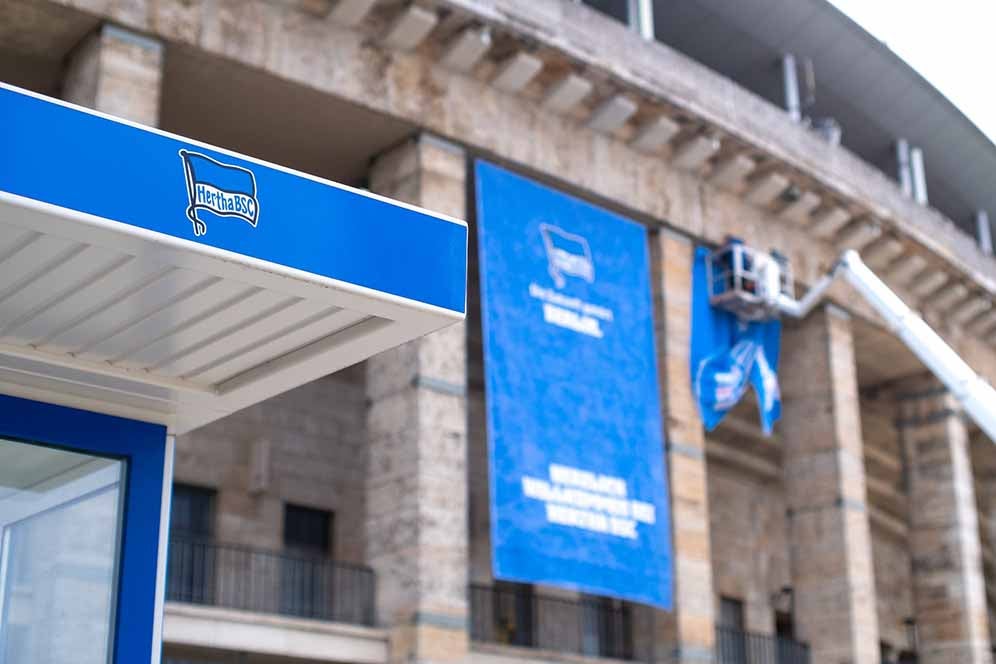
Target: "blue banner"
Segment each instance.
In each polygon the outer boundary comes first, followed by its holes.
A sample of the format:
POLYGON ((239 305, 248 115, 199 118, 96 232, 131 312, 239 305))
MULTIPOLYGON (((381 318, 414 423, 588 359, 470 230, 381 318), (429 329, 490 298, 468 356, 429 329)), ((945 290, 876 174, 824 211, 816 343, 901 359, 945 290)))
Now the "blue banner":
POLYGON ((343 186, 175 136, 100 116, 0 84, 0 193, 6 193, 275 263, 414 301, 462 313, 465 308, 467 232, 465 225, 343 186))
POLYGON ((736 405, 749 387, 753 387, 757 396, 762 429, 768 436, 781 413, 781 404, 777 373, 780 348, 781 325, 779 321, 743 323, 734 314, 712 306, 709 301, 707 270, 708 249, 701 247, 696 250, 693 280, 693 304, 691 358, 691 377, 704 426, 711 431, 721 422, 726 413, 736 405))
POLYGON ((477 210, 490 454, 492 547, 494 575, 499 579, 552 585, 670 608, 673 593, 668 492, 664 457, 646 229, 641 225, 481 161, 476 166, 477 210))

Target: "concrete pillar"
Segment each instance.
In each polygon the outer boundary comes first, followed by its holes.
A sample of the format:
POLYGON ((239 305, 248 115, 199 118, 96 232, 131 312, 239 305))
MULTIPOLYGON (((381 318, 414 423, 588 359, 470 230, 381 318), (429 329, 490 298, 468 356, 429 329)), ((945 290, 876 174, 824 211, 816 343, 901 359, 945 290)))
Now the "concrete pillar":
POLYGON ((714 658, 715 627, 704 433, 690 379, 691 299, 692 285, 693 245, 687 238, 662 230, 651 246, 659 299, 657 339, 661 361, 661 389, 664 411, 666 448, 671 500, 674 589, 674 611, 656 613, 654 661, 675 664, 712 662, 714 658))
POLYGON ((67 101, 150 126, 156 126, 159 120, 161 89, 163 73, 163 46, 159 41, 109 24, 105 24, 86 37, 70 54, 62 88, 62 97, 67 101))
POLYGON ((879 643, 869 519, 867 505, 858 394, 851 322, 847 314, 831 305, 818 310, 799 323, 785 328, 780 373, 783 395, 783 473, 788 511, 795 627, 799 639, 810 644, 813 664, 879 664, 879 643))
POLYGON ((899 420, 902 439, 908 462, 914 602, 920 664, 990 664, 991 659, 987 612, 979 535, 979 525, 966 427, 955 399, 937 382, 931 379, 903 386, 909 391, 899 397, 899 420))
MULTIPOLYGON (((366 560, 377 572, 377 607, 379 623, 391 628, 391 662, 443 662, 462 658, 468 653, 468 580, 466 354, 465 324, 456 325, 371 358, 367 364, 369 467, 367 481, 366 560)), ((466 162, 462 150, 423 134, 378 157, 371 170, 371 188, 378 193, 463 219, 466 211, 466 162)))

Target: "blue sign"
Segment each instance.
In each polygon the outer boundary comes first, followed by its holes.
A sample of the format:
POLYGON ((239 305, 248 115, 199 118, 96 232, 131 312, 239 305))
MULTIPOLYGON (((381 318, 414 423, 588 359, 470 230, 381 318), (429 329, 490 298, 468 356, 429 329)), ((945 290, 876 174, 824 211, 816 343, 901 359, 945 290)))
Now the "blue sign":
POLYGON ((9 194, 263 260, 462 314, 465 308, 467 229, 463 224, 352 189, 162 132, 115 120, 0 84, 0 195, 9 194))
POLYGON ((693 280, 693 303, 691 361, 692 381, 704 426, 711 431, 720 423, 728 411, 738 403, 748 388, 752 385, 757 396, 761 422, 764 434, 769 436, 782 411, 777 374, 780 346, 781 325, 779 321, 745 323, 738 320, 734 314, 714 307, 710 304, 707 272, 708 249, 701 247, 696 250, 693 280))
POLYGON ((477 205, 490 457, 493 566, 496 578, 553 585, 670 608, 672 589, 668 488, 665 470, 646 230, 636 223, 481 161, 476 164, 477 205))

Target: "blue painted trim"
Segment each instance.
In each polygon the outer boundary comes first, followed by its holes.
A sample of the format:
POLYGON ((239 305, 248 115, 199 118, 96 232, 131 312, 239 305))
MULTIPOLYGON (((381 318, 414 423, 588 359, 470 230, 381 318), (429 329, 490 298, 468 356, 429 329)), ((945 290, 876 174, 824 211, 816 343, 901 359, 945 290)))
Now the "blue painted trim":
POLYGON ((0 436, 126 460, 127 466, 125 482, 124 520, 122 532, 113 662, 121 664, 130 664, 150 661, 152 649, 161 506, 167 430, 162 426, 34 401, 0 395, 0 436))
POLYGON ((119 121, 0 84, 0 191, 294 269, 461 314, 465 312, 467 261, 467 226, 459 222, 403 204, 163 132, 119 121), (245 186, 248 175, 253 187, 245 186))

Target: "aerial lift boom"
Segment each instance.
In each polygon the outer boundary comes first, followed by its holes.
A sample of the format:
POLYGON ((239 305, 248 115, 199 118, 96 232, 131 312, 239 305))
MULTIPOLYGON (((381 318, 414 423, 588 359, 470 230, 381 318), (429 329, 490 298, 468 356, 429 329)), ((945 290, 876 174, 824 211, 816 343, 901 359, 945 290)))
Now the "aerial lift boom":
POLYGON ((827 290, 838 276, 843 276, 884 320, 890 329, 946 387, 966 412, 992 441, 996 441, 996 390, 973 370, 918 314, 909 307, 862 261, 857 251, 845 251, 827 274, 820 278, 801 299, 795 300, 791 274, 787 261, 775 252, 768 254, 748 247, 732 239, 728 244, 711 253, 708 265, 710 300, 712 304, 736 313, 742 320, 768 320, 784 315, 802 319, 822 300, 827 290))

